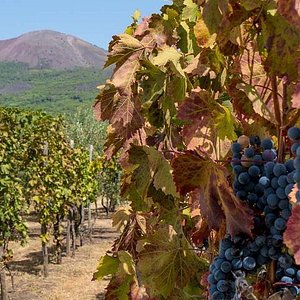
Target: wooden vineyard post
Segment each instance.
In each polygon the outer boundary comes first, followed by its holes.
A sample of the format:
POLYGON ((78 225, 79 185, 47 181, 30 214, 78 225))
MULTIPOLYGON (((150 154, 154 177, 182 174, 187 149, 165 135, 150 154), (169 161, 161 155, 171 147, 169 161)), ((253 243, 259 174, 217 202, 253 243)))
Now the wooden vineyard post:
MULTIPOLYGON (((42 246, 43 262, 43 273, 44 277, 48 277, 49 273, 48 268, 49 257, 48 253, 48 249, 47 244, 43 238, 42 242, 42 246)), ((41 232, 42 236, 45 236, 47 233, 47 228, 45 224, 42 224, 41 227, 41 232)))
MULTIPOLYGON (((43 264, 43 273, 44 277, 48 277, 49 274, 48 267, 49 258, 48 253, 47 242, 45 241, 45 237, 47 233, 47 227, 45 223, 41 224, 41 234, 43 238, 42 239, 42 246, 43 264)), ((49 146, 48 142, 44 142, 44 144, 43 155, 47 157, 49 153, 49 146)), ((45 166, 47 165, 47 161, 45 161, 45 166)))
POLYGON ((71 217, 70 215, 71 213, 69 209, 69 212, 67 220, 66 237, 66 255, 69 256, 70 256, 70 250, 71 246, 70 248, 71 234, 71 219, 70 221, 71 217))
POLYGON ((83 246, 83 233, 84 227, 83 229, 84 225, 85 215, 84 205, 81 204, 80 208, 81 212, 80 215, 81 217, 79 230, 80 240, 80 246, 83 246))
POLYGON ((71 230, 72 247, 72 255, 73 259, 75 256, 76 244, 76 240, 75 223, 75 208, 72 208, 70 211, 71 230))
POLYGON ((57 218, 56 223, 54 226, 54 234, 56 242, 56 256, 57 264, 61 264, 62 262, 62 253, 61 236, 61 221, 60 216, 61 215, 57 214, 57 218))
MULTIPOLYGON (((66 255, 69 256, 70 256, 71 250, 71 222, 72 208, 70 208, 69 211, 67 219, 66 237, 66 255)), ((70 147, 73 148, 74 148, 74 140, 70 140, 70 147)))
MULTIPOLYGON (((91 204, 89 199, 88 202, 88 225, 89 239, 92 240, 92 221, 91 204)), ((93 157, 93 152, 94 148, 93 145, 90 145, 89 150, 89 158, 90 162, 92 161, 93 157)))
POLYGON ((9 300, 8 295, 6 283, 6 270, 5 265, 2 265, 1 267, 0 274, 1 290, 1 299, 4 300, 9 300))

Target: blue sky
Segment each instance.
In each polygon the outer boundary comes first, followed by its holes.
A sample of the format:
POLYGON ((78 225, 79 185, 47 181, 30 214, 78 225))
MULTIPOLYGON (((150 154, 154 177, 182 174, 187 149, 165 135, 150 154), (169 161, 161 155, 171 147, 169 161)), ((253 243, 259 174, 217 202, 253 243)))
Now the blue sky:
POLYGON ((12 38, 20 35, 26 32, 44 29, 49 29, 74 35, 103 48, 107 49, 111 36, 122 32, 127 25, 131 23, 131 16, 136 9, 140 9, 142 16, 146 16, 154 12, 158 12, 163 5, 171 2, 167 0, 77 0, 0 0, 0 40, 12 38))

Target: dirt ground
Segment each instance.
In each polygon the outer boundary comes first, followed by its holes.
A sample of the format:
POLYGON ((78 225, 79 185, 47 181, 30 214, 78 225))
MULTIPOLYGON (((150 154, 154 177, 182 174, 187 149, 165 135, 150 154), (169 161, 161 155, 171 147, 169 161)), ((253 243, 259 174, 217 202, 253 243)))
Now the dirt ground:
POLYGON ((93 273, 96 271, 97 264, 100 256, 110 249, 114 239, 118 236, 117 232, 112 228, 112 220, 102 212, 96 220, 91 241, 86 237, 83 246, 77 248, 75 258, 67 257, 63 253, 63 262, 60 266, 56 264, 53 255, 50 256, 49 273, 49 277, 45 279, 42 275, 42 266, 41 243, 39 238, 40 230, 39 224, 33 220, 28 221, 28 226, 30 230, 30 236, 28 243, 25 247, 14 245, 14 259, 10 266, 14 281, 14 290, 12 290, 11 279, 7 275, 7 284, 9 292, 9 300, 85 300, 104 299, 105 286, 109 283, 106 281, 91 281, 93 273))

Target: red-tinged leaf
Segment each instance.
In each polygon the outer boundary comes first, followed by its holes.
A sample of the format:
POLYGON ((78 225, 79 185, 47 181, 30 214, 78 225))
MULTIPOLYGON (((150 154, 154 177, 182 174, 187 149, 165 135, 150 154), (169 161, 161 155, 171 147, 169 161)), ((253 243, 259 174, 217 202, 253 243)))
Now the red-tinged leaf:
POLYGON ((127 139, 131 138, 136 131, 143 126, 144 122, 142 114, 141 116, 139 98, 131 98, 124 96, 123 97, 119 97, 117 105, 114 107, 114 111, 110 121, 113 127, 118 132, 120 136, 124 137, 127 139))
POLYGON ((208 277, 210 273, 211 272, 205 272, 201 277, 200 284, 204 287, 208 287, 209 285, 208 281, 208 277))
POLYGON ((289 219, 287 223, 287 227, 285 231, 283 236, 284 240, 284 242, 287 246, 294 254, 295 261, 299 266, 300 264, 300 206, 299 204, 295 204, 292 209, 292 214, 289 219))
POLYGON ((262 295, 265 295, 265 291, 268 287, 267 282, 264 280, 260 280, 258 281, 254 284, 251 286, 253 286, 254 294, 258 296, 258 299, 262 299, 262 295))
POLYGON ((123 62, 127 59, 132 55, 136 53, 139 53, 145 46, 143 43, 134 37, 128 34, 121 34, 117 36, 113 36, 113 40, 111 42, 110 41, 108 58, 106 63, 105 66, 106 67, 112 64, 117 63, 123 62))
POLYGON ((207 223, 204 219, 201 218, 194 228, 191 234, 191 238, 195 245, 202 245, 204 240, 208 238, 210 233, 210 230, 207 223))
POLYGON ((292 96, 292 107, 298 109, 300 108, 300 82, 296 83, 298 84, 295 84, 292 96))
POLYGON ((247 206, 234 196, 233 192, 227 180, 228 174, 227 170, 222 166, 213 162, 206 157, 202 157, 194 151, 186 151, 185 153, 177 156, 173 162, 173 175, 178 191, 183 195, 190 192, 191 204, 192 208, 200 207, 201 215, 206 221, 211 229, 219 230, 225 221, 227 231, 233 236, 240 233, 251 235, 251 229, 253 225, 252 212, 247 206))
POLYGON ((107 83, 107 84, 101 87, 100 88, 100 92, 98 96, 96 97, 96 101, 93 107, 96 119, 104 121, 105 120, 110 120, 110 119, 113 115, 114 103, 116 99, 115 96, 116 98, 117 91, 114 85, 110 83, 107 83))
POLYGON ((132 278, 128 276, 125 278, 119 275, 120 276, 114 276, 110 281, 107 287, 106 288, 105 299, 108 300, 129 300, 130 289, 131 281, 132 283, 132 278))
POLYGON ((277 9, 280 14, 291 24, 295 26, 300 29, 300 4, 299 0, 279 0, 277 9))
POLYGON ((150 18, 148 17, 144 17, 146 18, 143 18, 141 23, 139 24, 135 30, 134 35, 136 37, 137 37, 141 36, 145 34, 148 29, 149 31, 149 24, 150 18))

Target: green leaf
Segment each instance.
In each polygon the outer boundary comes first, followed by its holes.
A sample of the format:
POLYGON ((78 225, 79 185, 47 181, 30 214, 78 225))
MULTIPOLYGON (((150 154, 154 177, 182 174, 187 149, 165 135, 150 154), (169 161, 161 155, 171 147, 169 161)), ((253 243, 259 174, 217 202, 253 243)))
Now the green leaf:
POLYGON ((247 10, 250 11, 255 9, 261 6, 262 4, 263 3, 259 0, 257 1, 247 0, 241 0, 240 2, 243 7, 247 10))
POLYGON ((106 254, 105 256, 100 257, 99 264, 98 262, 97 272, 95 272, 93 276, 93 280, 99 280, 103 279, 103 277, 110 275, 115 275, 118 270, 120 264, 120 260, 116 257, 113 257, 106 254))
POLYGON ((157 190, 161 189, 166 195, 171 195, 175 197, 179 196, 176 191, 176 187, 173 180, 171 167, 169 163, 163 156, 160 152, 153 148, 143 146, 143 150, 144 150, 148 157, 149 165, 151 174, 153 177, 153 181, 154 185, 157 190))
POLYGON ((255 88, 251 85, 244 83, 238 83, 236 87, 245 93, 250 101, 251 101, 253 108, 254 111, 261 116, 270 121, 275 119, 274 116, 268 107, 261 98, 255 88))
POLYGON ((158 56, 153 57, 152 60, 153 64, 161 67, 166 66, 167 63, 169 62, 173 62, 174 66, 179 69, 181 69, 180 62, 182 55, 173 47, 166 46, 156 55, 158 56))
POLYGON ((268 15, 262 25, 262 35, 267 53, 267 57, 264 64, 266 71, 270 74, 276 76, 287 76, 290 81, 297 81, 298 77, 298 66, 297 64, 300 57, 300 53, 299 49, 300 43, 300 29, 297 28, 289 24, 283 17, 278 14, 274 16, 268 15))
POLYGON ((196 22, 196 21, 200 14, 200 12, 198 8, 198 5, 191 0, 184 0, 184 3, 185 7, 183 8, 182 15, 183 20, 188 20, 191 22, 196 22))
POLYGON ((216 116, 216 130, 218 137, 223 141, 226 137, 231 140, 236 140, 237 138, 235 131, 236 120, 235 119, 228 107, 221 105, 220 106, 224 112, 220 112, 220 114, 216 116))
POLYGON ((203 18, 209 31, 211 34, 216 33, 218 32, 221 21, 223 16, 226 12, 228 8, 228 1, 226 0, 207 0, 205 4, 203 11, 203 18))
POLYGON ((132 16, 134 22, 138 22, 141 16, 141 14, 140 10, 135 10, 132 16))

